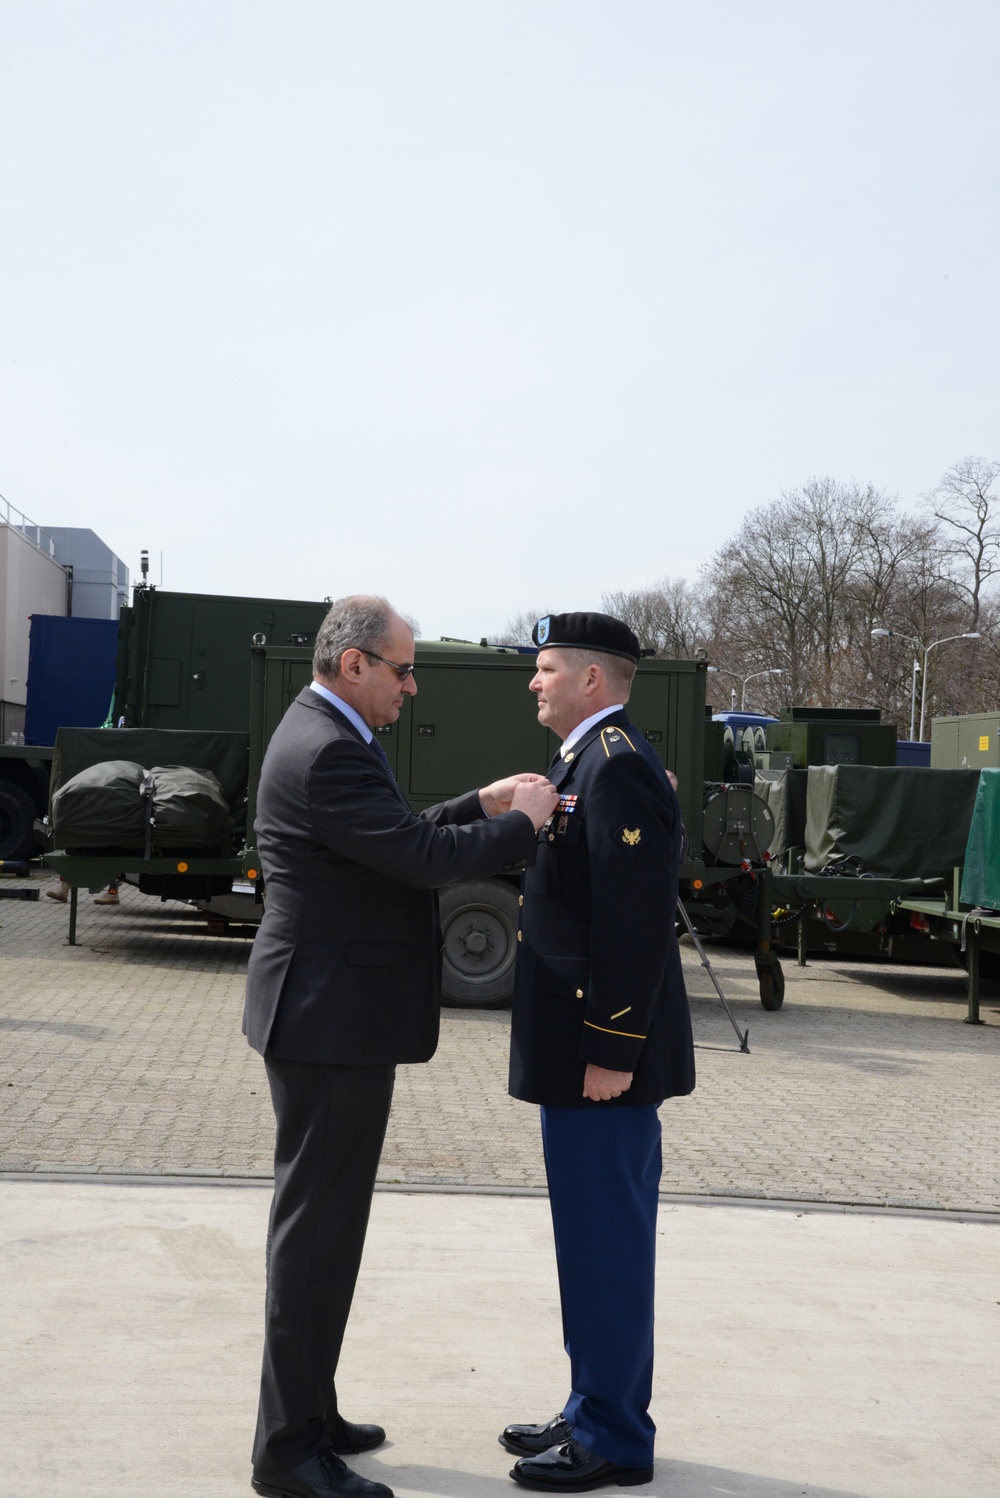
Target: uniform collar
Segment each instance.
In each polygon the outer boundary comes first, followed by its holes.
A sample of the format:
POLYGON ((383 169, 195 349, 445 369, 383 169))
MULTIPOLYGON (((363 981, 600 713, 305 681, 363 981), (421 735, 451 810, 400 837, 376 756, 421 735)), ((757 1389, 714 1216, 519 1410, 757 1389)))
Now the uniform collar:
POLYGON ((598 715, 583 732, 581 736, 573 738, 572 747, 568 749, 564 758, 557 757, 548 777, 556 787, 567 779, 583 754, 591 744, 598 739, 603 729, 614 724, 628 726, 629 719, 623 706, 598 715))
POLYGON ((607 717, 614 713, 624 712, 624 704, 614 704, 591 715, 576 726, 567 736, 561 745, 560 754, 564 759, 568 752, 573 750, 580 740, 587 734, 590 729, 607 717))

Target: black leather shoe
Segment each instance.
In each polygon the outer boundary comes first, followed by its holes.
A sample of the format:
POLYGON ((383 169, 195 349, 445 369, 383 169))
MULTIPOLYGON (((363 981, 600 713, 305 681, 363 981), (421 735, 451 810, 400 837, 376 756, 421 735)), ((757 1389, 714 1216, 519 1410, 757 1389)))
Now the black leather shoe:
POLYGON ((335 1420, 327 1429, 333 1451, 340 1455, 357 1454, 371 1450, 382 1444, 386 1439, 386 1432, 380 1425, 373 1423, 362 1424, 350 1422, 338 1414, 335 1420))
POLYGON ((267 1498, 393 1498, 392 1490, 386 1485, 364 1478, 347 1467, 345 1463, 328 1448, 324 1448, 315 1456, 287 1473, 270 1475, 254 1469, 251 1480, 253 1490, 267 1498))
POLYGON ((508 1475, 519 1484, 532 1489, 556 1492, 580 1492, 611 1484, 624 1486, 644 1484, 652 1480, 653 1467, 629 1468, 610 1462, 591 1452, 573 1438, 539 1455, 518 1461, 508 1475))
POLYGON ((572 1438, 572 1430, 561 1414, 544 1424, 533 1425, 525 1424, 513 1424, 506 1427, 498 1439, 505 1449, 519 1456, 530 1457, 541 1453, 572 1438))

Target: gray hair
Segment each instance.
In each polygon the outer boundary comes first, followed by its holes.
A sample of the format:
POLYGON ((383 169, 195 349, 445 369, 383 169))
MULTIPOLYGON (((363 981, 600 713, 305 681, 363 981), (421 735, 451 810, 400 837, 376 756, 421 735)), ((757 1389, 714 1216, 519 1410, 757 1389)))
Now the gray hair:
POLYGON ((410 626, 411 622, 400 615, 384 597, 373 595, 353 595, 335 601, 318 630, 314 647, 313 669, 315 676, 335 678, 339 675, 342 654, 349 648, 357 648, 367 655, 379 655, 391 631, 393 622, 398 617, 410 626))
POLYGON ((592 663, 598 665, 604 673, 608 686, 623 703, 628 701, 632 684, 637 668, 635 663, 624 657, 588 649, 584 647, 559 647, 565 657, 569 658, 573 667, 580 670, 592 663))

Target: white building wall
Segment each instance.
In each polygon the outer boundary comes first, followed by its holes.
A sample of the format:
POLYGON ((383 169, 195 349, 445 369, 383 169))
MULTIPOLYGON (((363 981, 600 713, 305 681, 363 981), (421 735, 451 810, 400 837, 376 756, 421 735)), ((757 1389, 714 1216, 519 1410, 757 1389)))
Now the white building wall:
POLYGON ((0 709, 0 741, 8 741, 12 735, 23 731, 23 723, 28 665, 30 616, 34 613, 63 616, 67 615, 67 578, 64 569, 29 540, 17 529, 0 521, 0 709))

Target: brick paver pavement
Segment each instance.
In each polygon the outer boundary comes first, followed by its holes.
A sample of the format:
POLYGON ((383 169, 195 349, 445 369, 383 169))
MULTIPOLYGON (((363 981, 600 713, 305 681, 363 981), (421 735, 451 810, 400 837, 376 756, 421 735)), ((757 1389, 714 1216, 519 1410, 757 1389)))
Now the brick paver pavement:
MULTIPOLYGON (((750 1030, 750 1055, 743 1055, 692 949, 684 956, 694 1015, 699 1083, 694 1096, 664 1105, 664 1190, 687 1194, 782 1198, 1000 1212, 1000 1110, 997 1106, 1000 1000, 986 989, 982 1028, 964 1025, 964 979, 959 971, 826 960, 800 970, 786 959, 786 1006, 768 1014, 759 1005, 750 953, 723 949, 711 954, 737 1016, 750 1030)), ((125 890, 120 908, 96 908, 81 894, 78 947, 67 946, 67 908, 52 902, 0 901, 0 1170, 253 1176, 269 1174, 272 1124, 263 1066, 239 1034, 248 937, 207 935, 198 913, 125 890)), ((508 1099, 505 1086, 508 1015, 502 1011, 445 1010, 439 1051, 429 1066, 401 1068, 381 1173, 384 1182, 535 1188, 544 1182, 535 1109, 508 1099)))

